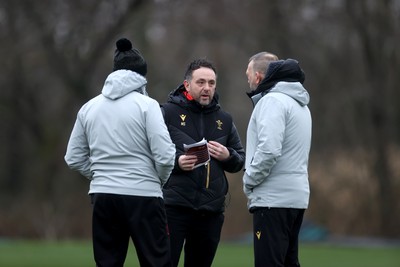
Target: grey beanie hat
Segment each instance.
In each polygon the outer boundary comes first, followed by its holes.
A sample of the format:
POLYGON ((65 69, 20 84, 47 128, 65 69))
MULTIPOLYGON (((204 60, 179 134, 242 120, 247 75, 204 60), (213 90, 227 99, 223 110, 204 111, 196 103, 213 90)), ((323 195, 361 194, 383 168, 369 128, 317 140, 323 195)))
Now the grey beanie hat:
POLYGON ((124 69, 133 71, 145 77, 147 73, 147 64, 145 60, 141 54, 138 50, 132 47, 132 43, 126 38, 120 38, 116 43, 116 49, 114 55, 114 62, 113 71, 124 69))

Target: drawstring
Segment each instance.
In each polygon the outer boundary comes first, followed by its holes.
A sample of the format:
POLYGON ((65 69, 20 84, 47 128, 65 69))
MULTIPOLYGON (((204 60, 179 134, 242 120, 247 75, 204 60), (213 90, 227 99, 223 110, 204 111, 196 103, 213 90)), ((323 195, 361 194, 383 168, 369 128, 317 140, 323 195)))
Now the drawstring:
POLYGON ((207 169, 206 186, 207 189, 209 186, 210 172, 210 164, 209 162, 205 164, 205 166, 207 169))

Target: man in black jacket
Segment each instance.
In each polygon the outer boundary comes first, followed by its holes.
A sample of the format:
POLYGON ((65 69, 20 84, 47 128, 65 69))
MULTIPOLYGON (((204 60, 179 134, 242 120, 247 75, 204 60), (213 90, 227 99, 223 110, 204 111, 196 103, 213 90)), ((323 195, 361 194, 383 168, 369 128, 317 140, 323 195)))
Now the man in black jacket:
POLYGON ((211 266, 217 249, 224 219, 225 197, 228 191, 228 182, 224 172, 236 173, 242 169, 246 157, 236 128, 230 114, 222 110, 218 102, 218 96, 215 91, 217 77, 216 70, 212 63, 204 59, 197 59, 190 63, 186 71, 183 84, 170 93, 168 101, 162 107, 166 124, 172 140, 176 146, 176 156, 174 168, 168 181, 163 190, 167 213, 171 244, 173 266, 177 266, 183 246, 185 254, 184 266, 211 266), (200 141, 204 138, 207 142, 210 155, 210 160, 207 164, 196 167, 197 157, 184 153, 184 144, 189 145, 200 141))

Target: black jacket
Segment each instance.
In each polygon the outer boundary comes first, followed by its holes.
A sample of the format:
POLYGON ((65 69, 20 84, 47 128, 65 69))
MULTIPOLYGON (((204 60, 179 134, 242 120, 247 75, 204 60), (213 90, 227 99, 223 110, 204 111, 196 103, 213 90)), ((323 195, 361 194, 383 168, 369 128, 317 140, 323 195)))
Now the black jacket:
POLYGON ((222 110, 218 103, 218 97, 217 93, 210 104, 203 107, 195 101, 189 101, 183 93, 185 89, 182 85, 174 91, 170 93, 168 102, 162 105, 163 115, 172 140, 176 146, 176 153, 175 166, 169 179, 163 189, 165 204, 170 205, 187 207, 197 210, 203 210, 215 212, 220 212, 224 211, 225 196, 228 191, 228 182, 225 175, 225 171, 233 173, 241 170, 244 164, 245 157, 245 153, 241 143, 239 135, 230 114, 222 110), (184 154, 183 148, 183 144, 191 144, 201 140, 204 138, 208 141, 216 141, 227 147, 230 153, 230 157, 226 160, 221 162, 211 157, 210 166, 201 166, 191 171, 184 171, 179 168, 178 161, 179 156, 184 154))

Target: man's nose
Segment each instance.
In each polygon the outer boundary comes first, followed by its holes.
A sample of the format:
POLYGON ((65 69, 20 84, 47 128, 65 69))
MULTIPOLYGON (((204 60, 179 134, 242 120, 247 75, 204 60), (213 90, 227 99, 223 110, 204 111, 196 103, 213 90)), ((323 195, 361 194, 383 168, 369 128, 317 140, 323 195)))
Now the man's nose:
POLYGON ((206 90, 211 90, 212 87, 213 86, 207 83, 206 84, 204 88, 206 90))

